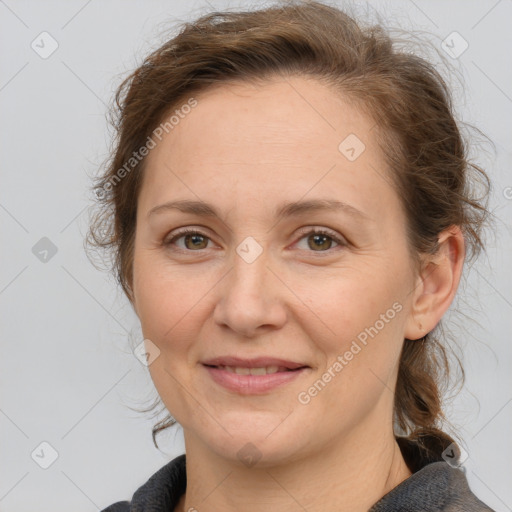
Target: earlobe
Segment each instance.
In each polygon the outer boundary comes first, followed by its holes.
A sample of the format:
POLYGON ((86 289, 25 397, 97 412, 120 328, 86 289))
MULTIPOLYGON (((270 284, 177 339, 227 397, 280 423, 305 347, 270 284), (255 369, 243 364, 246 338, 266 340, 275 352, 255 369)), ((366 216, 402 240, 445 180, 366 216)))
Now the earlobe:
POLYGON ((423 266, 421 274, 418 278, 410 314, 404 334, 405 338, 412 340, 421 339, 437 325, 452 302, 457 290, 462 272, 465 254, 465 246, 463 234, 459 226, 451 226, 439 234, 438 241, 438 250, 435 255, 427 257, 423 266))

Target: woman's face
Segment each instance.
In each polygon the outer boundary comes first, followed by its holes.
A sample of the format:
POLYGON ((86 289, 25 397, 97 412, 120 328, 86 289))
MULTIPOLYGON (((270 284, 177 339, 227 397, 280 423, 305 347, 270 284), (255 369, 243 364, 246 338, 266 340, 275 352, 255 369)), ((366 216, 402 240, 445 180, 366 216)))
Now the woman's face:
POLYGON ((184 428, 185 438, 231 460, 262 457, 260 464, 293 459, 328 449, 335 442, 392 431, 393 395, 401 346, 413 323, 411 306, 416 282, 407 248, 404 214, 373 132, 374 122, 318 81, 297 77, 286 80, 270 80, 263 85, 225 84, 196 95, 197 107, 186 109, 147 157, 147 168, 138 203, 134 264, 134 303, 150 355, 150 374, 166 407, 184 428), (181 200, 182 208, 161 205, 181 200), (257 358, 279 359, 283 361, 253 361, 257 358), (261 368, 248 375, 251 364, 261 368), (238 362, 221 358, 241 358, 238 362))

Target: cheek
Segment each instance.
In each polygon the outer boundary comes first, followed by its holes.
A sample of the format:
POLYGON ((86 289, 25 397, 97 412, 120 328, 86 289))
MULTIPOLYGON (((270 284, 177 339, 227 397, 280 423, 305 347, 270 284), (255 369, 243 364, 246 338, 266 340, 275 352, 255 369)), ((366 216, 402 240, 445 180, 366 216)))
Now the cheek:
POLYGON ((391 409, 394 398, 394 383, 402 345, 401 330, 402 317, 398 308, 392 306, 381 308, 376 307, 371 311, 366 310, 363 304, 356 301, 340 301, 337 323, 333 323, 335 332, 339 333, 337 337, 331 336, 322 338, 322 346, 316 348, 325 354, 325 366, 318 369, 308 383, 299 391, 303 394, 297 397, 303 414, 309 417, 322 417, 322 428, 327 432, 336 432, 340 429, 350 429, 361 423, 366 418, 378 411, 384 415, 391 409), (381 310, 387 322, 379 318, 381 310))
POLYGON ((303 281, 303 285, 297 294, 301 297, 306 297, 302 301, 308 306, 309 312, 302 325, 306 332, 314 325, 317 330, 317 338, 322 332, 324 340, 329 340, 326 347, 328 352, 335 352, 344 351, 351 340, 356 339, 361 334, 360 338, 364 339, 365 330, 372 327, 378 321, 377 330, 389 332, 391 323, 397 324, 395 319, 398 308, 393 309, 393 305, 399 295, 397 283, 389 283, 385 275, 381 275, 376 271, 369 273, 359 272, 355 269, 344 269, 340 275, 316 281, 317 285, 313 287, 311 280, 303 281), (385 329, 382 329, 381 315, 387 320, 385 329))
POLYGON ((302 327, 316 345, 316 350, 323 353, 323 367, 319 368, 322 380, 330 390, 324 394, 324 404, 330 404, 340 411, 340 401, 347 405, 357 403, 368 403, 369 396, 381 393, 384 386, 392 387, 392 380, 400 352, 403 340, 404 305, 400 302, 400 282, 395 279, 391 281, 383 274, 373 273, 370 277, 353 272, 351 278, 334 280, 329 281, 329 286, 315 288, 313 293, 309 292, 308 305, 313 313, 303 320, 302 327))
POLYGON ((176 265, 162 265, 161 259, 152 258, 151 255, 143 255, 134 261, 134 290, 137 306, 137 312, 145 335, 151 339, 151 334, 157 340, 163 341, 168 336, 174 336, 174 333, 179 325, 188 323, 194 312, 194 307, 207 292, 208 287, 205 283, 204 276, 186 272, 186 270, 176 265))
POLYGON ((194 416, 194 408, 197 404, 190 397, 189 392, 195 396, 194 383, 190 381, 190 376, 194 374, 194 366, 193 353, 194 341, 198 339, 204 320, 201 316, 201 298, 210 287, 206 285, 204 279, 189 277, 175 266, 171 268, 165 268, 149 258, 145 261, 139 260, 134 274, 135 290, 138 314, 144 338, 151 340, 159 349, 159 355, 148 367, 152 380, 161 399, 166 407, 182 426, 187 426, 189 419, 194 416))

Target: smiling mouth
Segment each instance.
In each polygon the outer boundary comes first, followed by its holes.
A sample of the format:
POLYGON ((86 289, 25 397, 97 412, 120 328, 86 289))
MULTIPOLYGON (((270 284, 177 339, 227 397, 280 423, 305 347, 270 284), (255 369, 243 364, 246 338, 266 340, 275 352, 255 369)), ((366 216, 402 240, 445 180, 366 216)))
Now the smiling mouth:
POLYGON ((290 363, 291 366, 296 365, 296 368, 289 368, 285 366, 278 365, 256 366, 244 366, 218 365, 202 363, 203 368, 206 370, 213 382, 234 393, 241 395, 259 395, 268 393, 280 387, 290 384, 312 370, 309 366, 300 365, 295 363, 290 363))
POLYGON ((205 365, 205 366, 222 370, 225 370, 230 373, 234 373, 240 375, 262 375, 273 374, 281 372, 294 372, 302 369, 307 368, 307 366, 297 367, 299 368, 292 369, 282 366, 250 367, 241 367, 222 365, 205 365))

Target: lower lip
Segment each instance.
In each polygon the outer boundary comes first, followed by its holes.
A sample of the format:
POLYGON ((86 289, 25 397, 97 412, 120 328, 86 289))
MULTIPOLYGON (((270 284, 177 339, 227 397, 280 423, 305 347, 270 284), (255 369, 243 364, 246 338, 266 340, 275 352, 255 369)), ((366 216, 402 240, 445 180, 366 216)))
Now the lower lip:
POLYGON ((246 395, 261 394, 267 392, 292 381, 305 373, 310 368, 304 368, 292 371, 277 372, 272 374, 256 375, 243 375, 230 372, 224 369, 203 365, 210 375, 213 380, 218 384, 231 391, 246 395))

